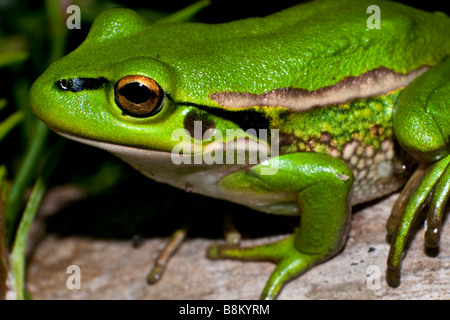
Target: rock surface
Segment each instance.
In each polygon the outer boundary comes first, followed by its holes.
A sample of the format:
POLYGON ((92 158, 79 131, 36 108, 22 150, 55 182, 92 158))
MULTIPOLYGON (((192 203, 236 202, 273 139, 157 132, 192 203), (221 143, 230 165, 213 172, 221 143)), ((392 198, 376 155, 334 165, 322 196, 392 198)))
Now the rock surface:
MULTIPOLYGON (((204 237, 190 236, 182 245, 169 263, 161 280, 153 285, 146 284, 146 276, 155 259, 167 240, 167 236, 159 236, 143 239, 140 246, 134 247, 131 240, 96 237, 75 232, 68 234, 53 232, 40 233, 36 230, 43 230, 49 215, 48 211, 58 212, 58 206, 49 208, 51 196, 47 200, 47 214, 41 214, 41 220, 37 219, 35 229, 35 242, 30 254, 27 278, 28 291, 34 299, 257 299, 274 267, 270 262, 245 262, 226 260, 213 261, 206 258, 205 253, 209 245, 220 240, 204 237), (67 284, 68 277, 67 268, 72 265, 79 265, 81 274, 81 289, 68 289, 67 284)), ((450 299, 450 224, 448 218, 444 223, 440 252, 435 258, 424 253, 423 228, 418 228, 403 261, 401 286, 392 289, 385 283, 385 266, 389 248, 386 238, 385 224, 397 195, 384 199, 354 210, 350 234, 345 248, 338 256, 314 268, 288 284, 280 294, 279 299, 450 299), (367 281, 376 276, 378 270, 380 275, 379 281, 367 281)), ((243 239, 243 245, 251 245, 261 239, 243 239)), ((62 198, 60 190, 57 197, 62 198)))

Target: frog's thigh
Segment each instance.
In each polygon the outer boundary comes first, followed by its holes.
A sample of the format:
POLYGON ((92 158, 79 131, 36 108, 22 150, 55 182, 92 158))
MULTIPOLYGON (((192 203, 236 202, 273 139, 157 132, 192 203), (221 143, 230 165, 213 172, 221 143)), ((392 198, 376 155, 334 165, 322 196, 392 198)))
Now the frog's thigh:
MULTIPOLYGON (((342 160, 327 155, 314 153, 295 153, 274 158, 254 167, 245 174, 261 192, 261 185, 265 186, 266 190, 295 193, 300 214, 300 227, 296 233, 290 237, 275 243, 251 248, 230 248, 214 246, 209 252, 211 257, 218 258, 254 259, 259 260, 263 259, 275 261, 278 265, 268 282, 262 296, 264 298, 274 298, 285 282, 297 276, 316 264, 319 263, 338 251, 344 243, 347 232, 350 214, 349 193, 353 180, 353 173, 342 160), (270 168, 276 170, 266 170, 270 168)), ((231 185, 230 181, 221 181, 222 185, 231 185)), ((242 182, 242 171, 236 174, 242 182)), ((223 179, 233 179, 233 174, 223 179)), ((252 184, 247 184, 245 188, 250 188, 252 184)))

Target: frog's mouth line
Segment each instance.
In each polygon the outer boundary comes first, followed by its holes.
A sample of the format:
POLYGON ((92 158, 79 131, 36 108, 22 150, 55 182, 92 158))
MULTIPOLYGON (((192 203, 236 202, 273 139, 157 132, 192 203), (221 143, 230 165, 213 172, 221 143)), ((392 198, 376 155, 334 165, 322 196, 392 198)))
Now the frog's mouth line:
MULTIPOLYGON (((58 134, 68 139, 87 145, 105 150, 118 156, 129 155, 138 155, 153 158, 166 159, 172 161, 174 160, 172 152, 160 150, 143 148, 141 147, 132 147, 119 144, 84 138, 53 129, 58 134)), ((270 154, 278 155, 272 151, 274 150, 269 150, 270 146, 252 140, 240 139, 236 139, 227 143, 232 145, 235 151, 242 151, 244 150, 255 154, 261 152, 266 155, 270 152, 270 154), (241 148, 244 146, 245 149, 241 148)), ((180 160, 182 157, 191 158, 200 157, 204 154, 203 151, 180 156, 180 160)), ((218 141, 215 145, 217 149, 222 149, 225 154, 228 146, 227 145, 218 141)), ((213 146, 210 150, 214 150, 213 146)))
POLYGON ((118 150, 120 149, 124 151, 127 149, 131 151, 132 150, 146 150, 154 152, 162 153, 166 153, 170 154, 170 152, 163 151, 159 150, 155 150, 147 149, 139 147, 132 147, 114 143, 97 140, 95 140, 84 138, 64 132, 57 130, 52 128, 53 131, 67 139, 71 140, 87 145, 102 149, 108 151, 112 152, 112 150, 118 150))

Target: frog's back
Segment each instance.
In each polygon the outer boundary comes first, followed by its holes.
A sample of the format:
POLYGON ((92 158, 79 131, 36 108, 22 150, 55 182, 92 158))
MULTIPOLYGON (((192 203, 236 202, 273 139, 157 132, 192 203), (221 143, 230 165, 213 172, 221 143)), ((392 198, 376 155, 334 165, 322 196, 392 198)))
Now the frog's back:
MULTIPOLYGON (((450 19, 442 14, 428 13, 390 1, 362 1, 358 0, 330 1, 315 1, 283 11, 263 19, 258 23, 254 20, 247 20, 248 28, 244 28, 244 39, 247 33, 252 30, 251 23, 255 23, 253 30, 269 26, 266 32, 259 32, 258 39, 241 42, 240 52, 250 52, 254 47, 254 55, 267 55, 278 60, 271 63, 288 63, 290 68, 302 71, 302 77, 291 78, 295 72, 288 71, 285 79, 290 82, 278 87, 297 87, 309 90, 315 90, 326 85, 332 85, 345 77, 358 76, 365 72, 382 66, 398 72, 405 73, 425 65, 434 65, 450 53, 450 39, 447 34, 450 27, 450 19), (370 14, 366 13, 368 6, 379 2, 380 14, 380 29, 368 29, 367 25, 370 14), (439 48, 439 50, 430 50, 430 48, 439 48), (327 74, 325 80, 323 74, 327 74)), ((230 28, 241 28, 241 23, 229 24, 230 28)), ((262 57, 254 61, 265 61, 262 57)))
POLYGON ((367 71, 383 67, 404 74, 425 65, 433 66, 450 53, 450 41, 448 34, 450 19, 443 14, 428 13, 390 1, 354 0, 331 1, 321 0, 299 5, 263 18, 250 18, 229 23, 209 25, 200 23, 151 24, 134 22, 130 12, 120 11, 100 19, 92 29, 99 29, 93 32, 86 42, 101 49, 103 60, 108 62, 135 57, 137 52, 160 61, 172 67, 179 79, 177 95, 182 99, 194 101, 199 104, 217 106, 208 96, 215 92, 243 92, 260 94, 278 88, 297 88, 312 90, 333 85, 347 77, 356 77, 367 71), (369 29, 366 24, 370 16, 366 9, 375 3, 380 7, 381 29, 369 29), (122 38, 114 33, 121 23, 127 24, 126 32, 122 38), (102 40, 107 33, 114 34, 110 41, 119 41, 117 46, 102 40))
MULTIPOLYGON (((450 53, 450 39, 447 34, 450 27, 450 19, 443 14, 428 13, 393 2, 364 0, 329 1, 323 0, 300 5, 263 18, 253 18, 225 24, 206 26, 193 25, 192 34, 196 34, 191 50, 195 51, 195 61, 183 59, 176 61, 186 61, 187 69, 184 69, 182 63, 173 62, 186 77, 193 75, 192 71, 208 65, 212 74, 228 75, 228 79, 223 79, 223 88, 213 88, 218 91, 234 91, 258 93, 266 92, 276 88, 294 87, 309 90, 316 90, 325 86, 333 85, 345 78, 360 75, 367 71, 383 67, 401 73, 406 73, 425 65, 433 66, 450 53), (367 24, 371 14, 367 14, 367 7, 378 2, 380 9, 380 29, 368 29, 367 24), (244 81, 249 75, 261 77, 260 81, 244 81), (243 71, 240 76, 232 71, 243 71), (263 77, 270 73, 270 79, 263 77)), ((191 80, 198 81, 197 74, 191 80)))

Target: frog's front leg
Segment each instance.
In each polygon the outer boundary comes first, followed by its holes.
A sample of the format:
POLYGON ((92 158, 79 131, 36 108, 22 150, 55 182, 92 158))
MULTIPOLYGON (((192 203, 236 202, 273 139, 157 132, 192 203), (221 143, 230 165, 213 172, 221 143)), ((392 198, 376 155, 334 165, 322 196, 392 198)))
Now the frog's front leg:
POLYGON ((450 195, 450 114, 450 58, 432 68, 409 85, 403 92, 394 111, 394 130, 397 139, 402 146, 420 162, 419 167, 410 179, 402 192, 393 208, 387 226, 388 231, 393 236, 387 264, 387 282, 392 286, 398 286, 400 282, 400 267, 404 249, 413 223, 418 214, 428 201, 427 230, 425 234, 425 242, 427 247, 433 248, 438 246, 442 217, 442 212, 450 195))
POLYGON ((214 245, 209 249, 208 254, 210 258, 228 258, 252 260, 264 260, 275 261, 277 265, 268 282, 261 296, 262 300, 275 298, 284 284, 288 281, 335 254, 343 247, 348 231, 350 213, 349 194, 353 180, 353 173, 343 161, 325 154, 311 153, 294 153, 276 157, 254 167, 248 172, 239 171, 224 178, 219 185, 223 188, 236 188, 243 186, 252 188, 258 192, 282 192, 294 193, 300 216, 300 226, 295 234, 283 240, 270 244, 248 248, 242 248, 214 245), (268 167, 277 168, 275 175, 263 175, 261 170, 268 167))

